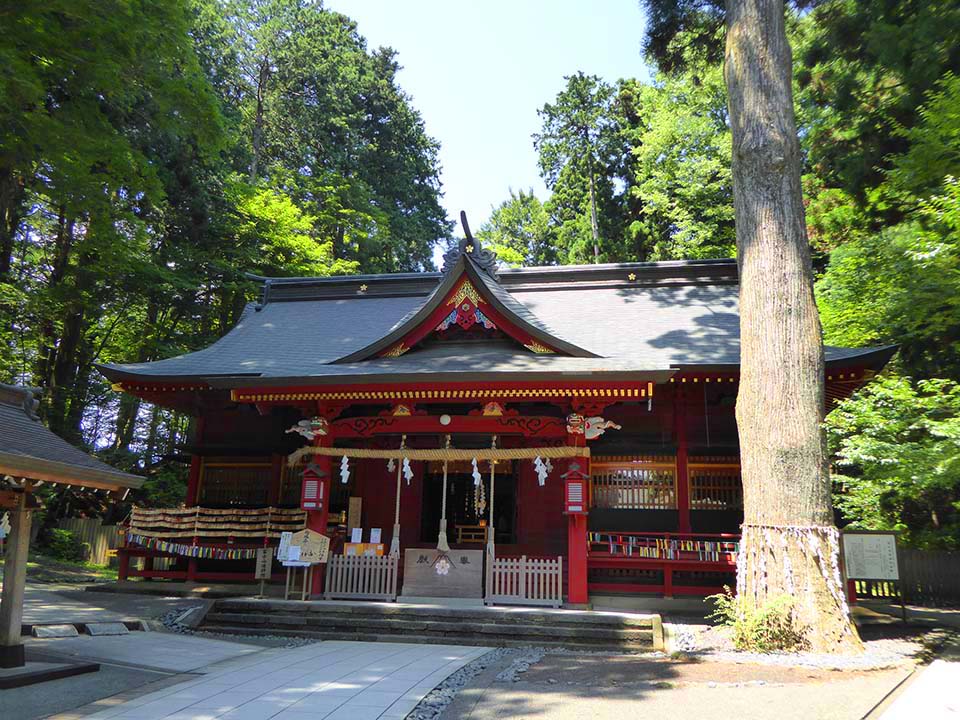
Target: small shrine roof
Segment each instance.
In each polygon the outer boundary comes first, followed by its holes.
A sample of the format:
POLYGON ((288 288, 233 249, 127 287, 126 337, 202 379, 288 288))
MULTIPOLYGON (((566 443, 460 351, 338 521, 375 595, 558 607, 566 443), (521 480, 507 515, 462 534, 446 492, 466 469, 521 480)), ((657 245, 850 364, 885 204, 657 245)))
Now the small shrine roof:
POLYGON ((36 399, 33 389, 0 384, 0 474, 59 483, 109 489, 140 488, 145 478, 116 470, 59 437, 43 425, 35 414, 36 399))
MULTIPOLYGON (((154 362, 102 366, 102 370, 112 381, 203 381, 218 387, 240 387, 255 378, 258 385, 309 384, 411 380, 534 379, 555 377, 665 379, 678 369, 737 369, 740 361, 737 269, 736 260, 708 260, 498 269, 488 256, 471 237, 448 254, 445 272, 347 276, 318 278, 257 278, 264 284, 262 301, 248 305, 236 327, 205 350, 154 362), (397 357, 383 357, 383 350, 422 320, 443 300, 443 290, 463 272, 494 307, 536 341, 556 350, 542 355, 509 341, 448 341, 417 345, 397 357)), ((828 364, 854 364, 879 369, 895 351, 889 348, 826 348, 828 364)))

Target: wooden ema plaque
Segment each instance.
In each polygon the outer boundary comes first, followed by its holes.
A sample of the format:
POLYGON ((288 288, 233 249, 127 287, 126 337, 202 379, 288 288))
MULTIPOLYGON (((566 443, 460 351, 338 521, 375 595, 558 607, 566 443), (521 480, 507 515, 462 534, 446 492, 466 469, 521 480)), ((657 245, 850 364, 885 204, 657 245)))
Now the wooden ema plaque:
POLYGON ((293 533, 289 546, 299 548, 298 560, 303 563, 317 564, 327 562, 329 554, 330 538, 310 529, 306 529, 293 533))

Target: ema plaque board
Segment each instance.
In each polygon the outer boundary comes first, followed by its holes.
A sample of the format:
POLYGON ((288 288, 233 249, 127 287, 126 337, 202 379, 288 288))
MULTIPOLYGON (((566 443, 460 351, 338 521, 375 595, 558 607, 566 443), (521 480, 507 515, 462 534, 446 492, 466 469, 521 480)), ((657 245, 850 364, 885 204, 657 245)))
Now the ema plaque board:
POLYGON ((896 534, 846 532, 842 535, 845 566, 847 578, 853 580, 899 580, 896 543, 896 534))
POLYGON ((306 529, 293 533, 290 543, 290 551, 298 547, 296 559, 291 556, 289 560, 296 560, 302 563, 314 564, 327 562, 329 552, 330 538, 310 529, 306 529))

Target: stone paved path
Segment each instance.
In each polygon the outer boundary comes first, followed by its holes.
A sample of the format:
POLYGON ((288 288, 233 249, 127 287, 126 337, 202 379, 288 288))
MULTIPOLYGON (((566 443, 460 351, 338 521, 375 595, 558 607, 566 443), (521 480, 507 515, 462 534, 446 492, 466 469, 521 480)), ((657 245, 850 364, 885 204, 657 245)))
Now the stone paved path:
POLYGON ((943 649, 941 657, 919 672, 920 673, 896 698, 880 717, 880 720, 914 720, 918 718, 925 720, 960 720, 960 640, 954 639, 943 649))
POLYGON ((230 660, 208 668, 202 677, 172 686, 86 716, 86 720, 400 720, 431 690, 445 678, 470 661, 490 650, 486 648, 391 643, 331 642, 313 644, 294 649, 273 649, 230 660))

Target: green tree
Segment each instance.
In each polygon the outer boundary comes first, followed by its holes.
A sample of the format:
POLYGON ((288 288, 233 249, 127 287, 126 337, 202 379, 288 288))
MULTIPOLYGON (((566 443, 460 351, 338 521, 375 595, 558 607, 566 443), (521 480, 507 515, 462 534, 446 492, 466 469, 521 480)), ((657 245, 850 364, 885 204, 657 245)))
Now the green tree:
POLYGON ((826 341, 832 344, 859 346, 884 343, 900 343, 899 366, 908 374, 918 377, 960 379, 960 182, 949 177, 940 194, 919 202, 914 218, 875 235, 865 235, 834 250, 817 288, 826 341))
MULTIPOLYGON (((554 197, 550 201, 551 209, 565 227, 559 229, 561 244, 571 261, 583 261, 586 256, 576 240, 586 223, 593 262, 599 262, 607 240, 601 233, 601 207, 614 204, 616 168, 623 160, 623 145, 615 108, 616 90, 598 77, 579 73, 565 77, 566 86, 553 103, 547 103, 538 111, 543 123, 542 131, 534 135, 534 145, 539 155, 540 173, 554 197)), ((603 217, 609 218, 614 213, 603 213, 603 217)))
POLYGON ((494 208, 489 219, 482 225, 477 234, 486 247, 496 252, 501 261, 514 266, 547 265, 557 264, 557 256, 554 235, 551 229, 548 215, 543 205, 531 189, 527 191, 510 192, 510 198, 494 208))
POLYGON ((946 380, 922 380, 914 384, 909 378, 892 376, 876 380, 835 409, 827 418, 828 436, 836 459, 834 477, 836 505, 855 527, 876 530, 896 530, 902 532, 904 541, 913 546, 955 550, 960 549, 960 385, 946 380))
POLYGON ((393 50, 386 48, 369 51, 353 20, 306 0, 222 1, 238 53, 239 77, 238 97, 250 183, 268 182, 292 198, 314 220, 316 234, 332 241, 333 258, 358 262, 365 272, 413 270, 430 266, 433 245, 448 238, 451 228, 439 203, 438 143, 427 135, 421 118, 395 81, 399 67, 393 50))
POLYGON ((646 236, 646 257, 651 260, 728 257, 735 253, 735 242, 730 152, 731 142, 726 103, 726 94, 720 65, 696 65, 673 75, 659 74, 653 84, 647 85, 633 81, 625 83, 621 91, 621 104, 629 104, 627 133, 631 146, 628 191, 633 232, 646 236))

